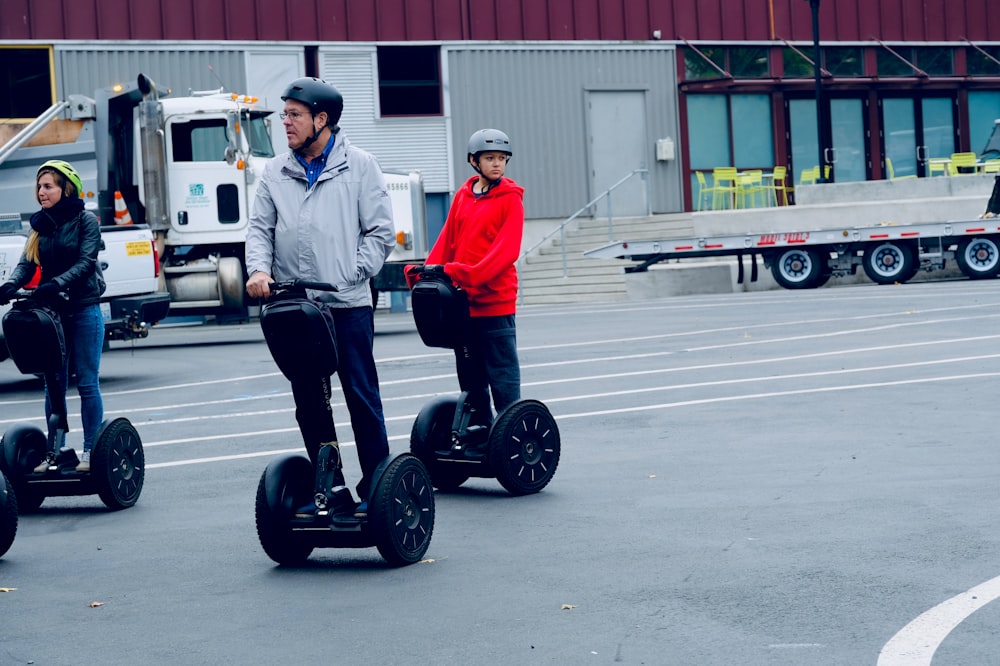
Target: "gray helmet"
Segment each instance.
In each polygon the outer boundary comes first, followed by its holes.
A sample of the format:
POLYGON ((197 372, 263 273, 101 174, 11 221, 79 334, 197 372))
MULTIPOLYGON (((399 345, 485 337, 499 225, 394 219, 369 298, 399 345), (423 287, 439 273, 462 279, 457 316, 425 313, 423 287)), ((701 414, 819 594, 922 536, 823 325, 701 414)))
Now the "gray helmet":
POLYGON ((479 153, 491 151, 502 152, 506 153, 508 156, 512 156, 511 143, 509 137, 502 131, 495 129, 481 129, 471 135, 468 144, 468 158, 473 158, 477 157, 479 153))
POLYGON ((313 77, 304 77, 295 80, 288 85, 281 97, 283 101, 290 99, 298 101, 309 107, 310 111, 314 116, 321 112, 326 112, 328 116, 328 126, 335 127, 339 121, 343 108, 343 98, 340 92, 332 85, 321 79, 313 77))

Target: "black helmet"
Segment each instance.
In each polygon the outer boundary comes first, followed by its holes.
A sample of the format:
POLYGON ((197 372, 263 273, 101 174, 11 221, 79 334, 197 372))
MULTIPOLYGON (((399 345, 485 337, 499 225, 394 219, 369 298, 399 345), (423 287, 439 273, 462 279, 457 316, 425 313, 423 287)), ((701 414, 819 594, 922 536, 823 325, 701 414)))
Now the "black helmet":
POLYGON ((308 106, 313 116, 325 111, 328 116, 328 126, 335 127, 339 121, 343 108, 343 97, 335 87, 321 79, 313 77, 304 77, 295 80, 288 85, 281 97, 283 101, 290 99, 298 101, 308 106))
POLYGON ((489 151, 504 152, 509 156, 512 156, 511 143, 509 137, 502 131, 495 129, 481 129, 472 134, 468 143, 468 158, 475 158, 480 153, 489 151))

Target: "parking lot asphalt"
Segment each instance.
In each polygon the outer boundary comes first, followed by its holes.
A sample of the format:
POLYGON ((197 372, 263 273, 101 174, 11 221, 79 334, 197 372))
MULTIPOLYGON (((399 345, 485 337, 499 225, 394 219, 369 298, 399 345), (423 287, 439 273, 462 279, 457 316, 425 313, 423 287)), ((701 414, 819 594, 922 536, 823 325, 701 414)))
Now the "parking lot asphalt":
MULTIPOLYGON (((1000 620, 997 510, 995 406, 1000 373, 1000 281, 954 281, 878 287, 859 286, 522 308, 516 317, 524 396, 544 401, 559 423, 563 454, 552 482, 539 494, 511 498, 494 479, 472 479, 456 492, 437 494, 434 536, 422 563, 389 569, 374 549, 318 549, 302 567, 277 567, 261 550, 254 527, 254 496, 267 461, 302 449, 287 381, 275 368, 257 324, 156 328, 145 341, 112 344, 101 365, 106 417, 129 417, 142 437, 146 461, 145 486, 136 507, 110 513, 96 496, 47 498, 38 512, 22 515, 15 543, 0 561, 0 664, 274 664, 278 663, 425 664, 995 664, 1000 620)), ((450 351, 423 347, 408 313, 377 314, 375 347, 391 448, 404 452, 420 406, 458 390, 450 351)), ((0 363, 0 426, 42 421, 41 381, 0 363)), ((343 396, 335 389, 335 412, 349 480, 359 477, 343 396)), ((71 428, 79 428, 79 401, 70 390, 71 428)))

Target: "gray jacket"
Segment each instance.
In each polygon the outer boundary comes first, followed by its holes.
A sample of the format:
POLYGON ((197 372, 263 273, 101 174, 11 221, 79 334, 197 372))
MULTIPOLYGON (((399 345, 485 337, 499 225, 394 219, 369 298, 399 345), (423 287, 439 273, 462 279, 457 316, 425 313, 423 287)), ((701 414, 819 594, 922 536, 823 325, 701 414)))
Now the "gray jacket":
POLYGON ((367 281, 378 272, 395 245, 395 232, 390 200, 380 166, 372 155, 354 146, 339 132, 322 173, 313 187, 309 189, 304 168, 291 152, 275 157, 264 168, 251 211, 245 249, 248 275, 263 271, 276 280, 299 279, 329 283, 338 287, 338 292, 309 292, 313 298, 330 302, 333 307, 357 307, 373 305, 367 281))

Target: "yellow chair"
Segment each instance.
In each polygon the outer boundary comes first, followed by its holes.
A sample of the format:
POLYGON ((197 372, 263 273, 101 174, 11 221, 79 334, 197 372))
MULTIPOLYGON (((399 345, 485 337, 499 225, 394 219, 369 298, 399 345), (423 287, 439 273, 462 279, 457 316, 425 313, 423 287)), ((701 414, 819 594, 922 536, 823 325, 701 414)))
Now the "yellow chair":
POLYGON ((953 153, 947 166, 949 175, 955 176, 971 173, 977 173, 979 168, 977 155, 973 152, 961 152, 957 153, 953 153))
POLYGON ((696 210, 700 211, 704 210, 705 196, 714 196, 714 187, 708 185, 705 175, 702 171, 694 171, 698 182, 698 199, 696 207, 696 210))
POLYGON ((800 174, 799 183, 801 185, 806 185, 815 184, 819 178, 819 165, 808 169, 804 169, 800 174))
POLYGON ((713 171, 713 209, 728 208, 733 208, 736 198, 737 188, 736 183, 738 171, 735 167, 715 167, 713 171))
POLYGON ((1000 173, 1000 159, 991 159, 984 162, 982 169, 982 173, 1000 173))
POLYGON ((748 170, 737 175, 736 186, 736 206, 742 208, 749 208, 756 207, 758 196, 762 205, 764 200, 763 170, 748 170))
POLYGON ((938 175, 948 175, 948 166, 951 161, 947 158, 928 158, 926 165, 929 178, 938 175))
POLYGON ((885 160, 887 172, 889 180, 895 180, 914 179, 918 177, 914 174, 896 177, 893 165, 891 159, 887 156, 885 160))
POLYGON ((771 184, 764 187, 771 192, 771 200, 776 205, 788 206, 788 188, 785 181, 787 174, 787 167, 783 166, 774 166, 772 173, 771 184), (781 197, 777 196, 780 191, 781 197))

